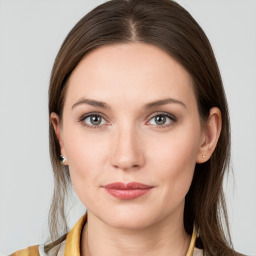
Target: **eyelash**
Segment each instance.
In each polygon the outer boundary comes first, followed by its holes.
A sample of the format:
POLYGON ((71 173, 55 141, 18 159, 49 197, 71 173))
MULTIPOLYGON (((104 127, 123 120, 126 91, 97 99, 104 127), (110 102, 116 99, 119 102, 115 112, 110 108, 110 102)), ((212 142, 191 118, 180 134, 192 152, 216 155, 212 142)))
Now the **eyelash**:
POLYGON ((151 116, 149 120, 146 124, 150 125, 149 122, 153 119, 159 116, 162 116, 171 120, 169 122, 168 124, 159 125, 155 125, 154 124, 155 128, 160 129, 166 128, 173 125, 173 123, 176 123, 177 122, 177 118, 173 115, 165 112, 159 112, 157 113, 153 113, 155 114, 151 116))
POLYGON ((88 118, 95 116, 98 117, 102 118, 102 119, 106 121, 104 122, 107 122, 105 117, 100 113, 96 112, 91 112, 93 113, 89 113, 84 115, 80 118, 79 119, 78 121, 83 125, 89 128, 96 129, 94 128, 98 129, 96 128, 102 128, 103 125, 91 125, 85 122, 85 119, 88 118))
MULTIPOLYGON (((78 121, 83 125, 93 129, 102 128, 102 126, 108 125, 109 124, 95 125, 91 125, 85 122, 86 118, 89 118, 94 116, 99 117, 105 121, 107 124, 108 122, 104 116, 100 113, 96 112, 92 112, 85 115, 81 116, 78 121)), ((175 116, 168 113, 162 112, 158 112, 160 113, 155 113, 150 117, 149 121, 146 122, 147 125, 152 125, 148 123, 152 120, 152 119, 157 117, 158 116, 162 116, 171 120, 168 122, 170 123, 161 125, 156 125, 152 124, 157 128, 161 128, 159 129, 165 128, 171 126, 173 123, 177 122, 177 118, 175 116)))

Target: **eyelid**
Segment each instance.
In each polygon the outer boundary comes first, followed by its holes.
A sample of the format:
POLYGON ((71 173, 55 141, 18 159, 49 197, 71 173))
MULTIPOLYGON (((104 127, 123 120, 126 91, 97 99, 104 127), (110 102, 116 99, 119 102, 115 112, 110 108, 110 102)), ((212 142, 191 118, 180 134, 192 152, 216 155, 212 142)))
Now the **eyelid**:
POLYGON ((83 123, 81 124, 90 128, 102 128, 102 126, 104 126, 109 125, 109 121, 107 119, 102 113, 98 112, 91 112, 87 113, 81 116, 78 120, 78 122, 83 123), (107 124, 99 125, 91 125, 87 123, 84 122, 85 119, 89 117, 94 116, 94 115, 97 116, 102 117, 100 118, 104 119, 107 124))
MULTIPOLYGON (((110 125, 110 123, 105 116, 105 115, 100 112, 99 112, 95 111, 97 112, 91 112, 81 115, 81 116, 78 120, 78 122, 83 123, 81 124, 90 128, 103 128, 103 126, 110 125), (106 124, 100 125, 91 125, 87 123, 84 122, 85 119, 94 115, 95 115, 99 116, 105 120, 106 122, 106 124)), ((167 112, 156 112, 147 117, 146 125, 149 125, 154 126, 158 128, 164 128, 173 125, 173 123, 177 122, 177 118, 174 115, 167 112), (149 124, 150 120, 158 115, 162 115, 170 119, 171 120, 170 123, 169 123, 165 125, 157 125, 149 124)))
POLYGON ((154 126, 151 124, 148 123, 155 117, 159 115, 162 115, 170 119, 171 120, 169 125, 169 123, 165 125, 154 125, 155 126, 158 128, 164 128, 170 126, 174 123, 177 122, 177 118, 172 114, 165 112, 157 112, 152 114, 146 119, 149 120, 145 123, 148 125, 150 125, 154 126))

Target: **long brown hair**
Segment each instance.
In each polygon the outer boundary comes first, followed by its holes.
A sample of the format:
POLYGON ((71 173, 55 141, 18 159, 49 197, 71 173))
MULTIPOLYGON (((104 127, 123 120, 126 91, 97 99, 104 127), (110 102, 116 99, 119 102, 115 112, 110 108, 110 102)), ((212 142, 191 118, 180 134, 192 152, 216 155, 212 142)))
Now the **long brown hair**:
MULTIPOLYGON (((57 113, 61 120, 68 79, 71 73, 88 52, 100 46, 116 43, 142 42, 159 47, 178 61, 190 74, 194 83, 194 88, 197 99, 198 109, 202 122, 207 121, 211 107, 217 107, 221 110, 223 127, 216 148, 211 158, 205 163, 196 165, 193 180, 189 191, 185 199, 184 226, 188 234, 192 233, 194 223, 199 228, 200 240, 205 252, 208 256, 225 255, 236 255, 232 248, 228 226, 228 222, 222 184, 224 175, 228 168, 230 157, 230 130, 228 108, 220 74, 214 54, 208 39, 202 29, 189 13, 178 4, 170 0, 111 0, 97 7, 82 18, 69 33, 62 45, 56 58, 52 71, 49 92, 49 115, 53 112, 57 113)), ((50 151, 54 174, 55 184, 53 197, 49 217, 49 225, 52 241, 68 230, 65 217, 65 199, 70 178, 68 168, 61 165, 59 160, 60 152, 59 144, 51 124, 50 125, 50 151)), ((64 240, 64 235, 57 243, 64 240)), ((51 246, 45 247, 48 251, 51 246)))

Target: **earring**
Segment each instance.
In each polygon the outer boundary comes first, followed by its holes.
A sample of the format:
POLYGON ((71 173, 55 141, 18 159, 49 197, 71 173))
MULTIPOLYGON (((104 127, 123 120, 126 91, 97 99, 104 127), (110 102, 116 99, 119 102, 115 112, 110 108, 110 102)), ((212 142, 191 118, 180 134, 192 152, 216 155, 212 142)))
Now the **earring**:
POLYGON ((61 154, 60 156, 60 160, 63 165, 64 165, 66 161, 66 157, 61 154))
POLYGON ((202 158, 205 158, 207 156, 203 155, 202 154, 202 158))

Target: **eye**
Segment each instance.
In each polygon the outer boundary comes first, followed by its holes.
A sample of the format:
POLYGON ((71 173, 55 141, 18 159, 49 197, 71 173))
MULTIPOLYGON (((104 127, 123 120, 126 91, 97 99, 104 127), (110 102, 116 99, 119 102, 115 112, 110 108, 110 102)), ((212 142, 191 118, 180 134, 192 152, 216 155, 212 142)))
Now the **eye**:
POLYGON ((161 126, 167 126, 173 122, 176 122, 176 118, 173 116, 166 114, 160 114, 153 116, 148 123, 148 124, 152 125, 161 126))
POLYGON ((85 125, 93 127, 100 126, 107 124, 107 122, 101 115, 97 114, 89 114, 91 115, 87 115, 83 117, 82 117, 80 121, 84 123, 85 123, 85 125))

